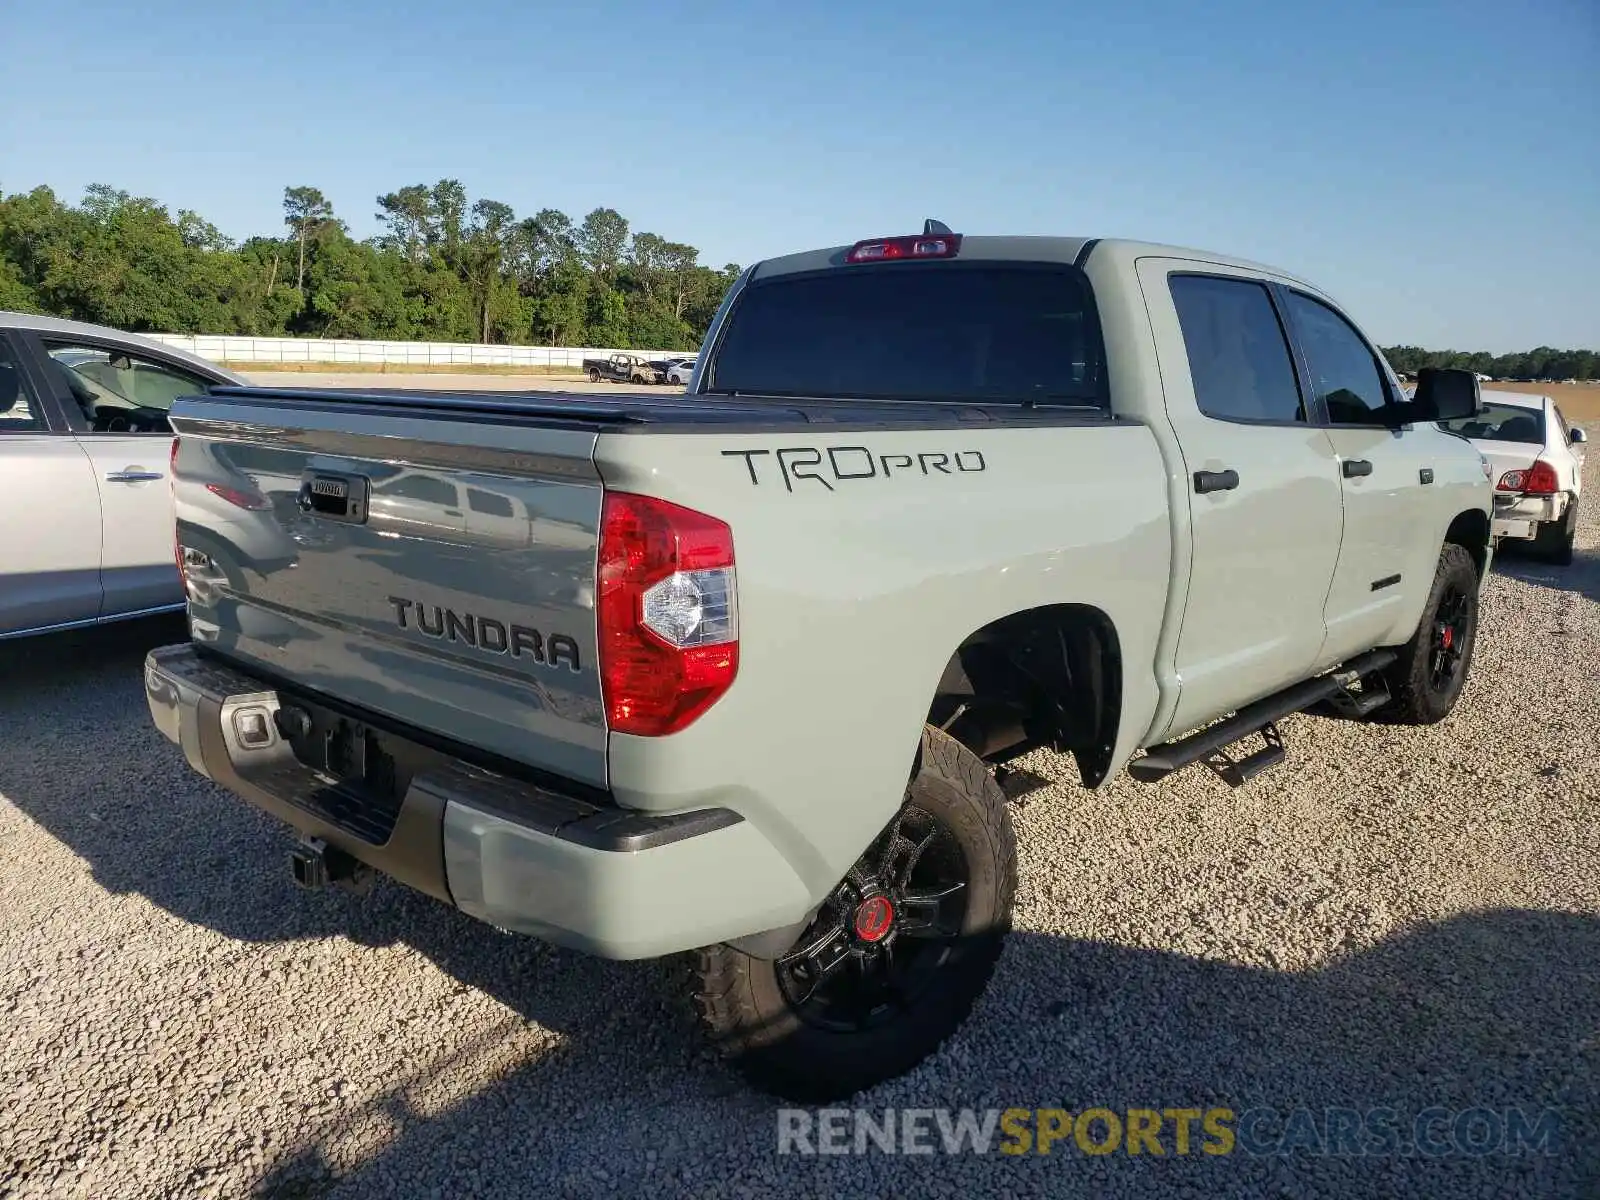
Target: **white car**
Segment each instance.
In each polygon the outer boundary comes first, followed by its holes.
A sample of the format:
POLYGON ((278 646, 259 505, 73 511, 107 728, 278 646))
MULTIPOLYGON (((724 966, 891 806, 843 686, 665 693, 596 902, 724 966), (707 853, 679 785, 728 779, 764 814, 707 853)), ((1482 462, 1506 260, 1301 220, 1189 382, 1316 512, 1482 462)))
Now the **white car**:
POLYGON ((687 385, 691 380, 696 364, 696 360, 691 358, 677 360, 672 363, 667 372, 667 381, 672 384, 687 385))
MULTIPOLYGON (((0 311, 0 522, 0 638, 89 625, 184 607, 185 597, 175 561, 175 513, 168 477, 173 439, 165 414, 176 397, 206 392, 214 385, 245 383, 243 376, 152 340, 105 327, 0 311)), ((206 492, 217 508, 238 508, 228 498, 206 492)))
POLYGON ((1554 400, 1546 396, 1484 390, 1479 414, 1442 423, 1444 428, 1470 439, 1489 464, 1495 486, 1492 534, 1495 538, 1528 541, 1540 553, 1562 565, 1571 562, 1582 488, 1586 435, 1583 429, 1569 425, 1554 400))

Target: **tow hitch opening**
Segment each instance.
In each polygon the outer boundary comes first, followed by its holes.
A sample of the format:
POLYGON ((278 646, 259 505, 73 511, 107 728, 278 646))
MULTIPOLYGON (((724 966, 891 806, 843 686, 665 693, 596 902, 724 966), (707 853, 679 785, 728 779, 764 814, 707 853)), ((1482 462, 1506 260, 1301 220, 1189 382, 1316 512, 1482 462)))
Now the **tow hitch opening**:
POLYGON ((328 846, 322 839, 306 838, 289 851, 291 871, 296 885, 307 890, 318 890, 331 884, 359 894, 366 894, 376 877, 373 869, 342 850, 328 846))

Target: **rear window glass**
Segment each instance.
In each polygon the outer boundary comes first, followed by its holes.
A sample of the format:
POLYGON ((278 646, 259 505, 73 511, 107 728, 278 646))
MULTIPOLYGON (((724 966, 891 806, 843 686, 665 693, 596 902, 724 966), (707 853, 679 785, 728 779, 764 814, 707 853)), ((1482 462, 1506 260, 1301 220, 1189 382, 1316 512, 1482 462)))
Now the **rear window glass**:
POLYGON ((1061 266, 922 264, 839 269, 756 282, 738 299, 712 363, 708 390, 753 395, 811 396, 873 399, 956 400, 1104 405, 1105 387, 1101 339, 1086 278, 1075 268, 1061 266))
POLYGON ((1545 439, 1544 417, 1541 410, 1517 405, 1483 402, 1480 412, 1472 416, 1440 422, 1443 428, 1471 439, 1476 439, 1538 444, 1542 444, 1545 439))

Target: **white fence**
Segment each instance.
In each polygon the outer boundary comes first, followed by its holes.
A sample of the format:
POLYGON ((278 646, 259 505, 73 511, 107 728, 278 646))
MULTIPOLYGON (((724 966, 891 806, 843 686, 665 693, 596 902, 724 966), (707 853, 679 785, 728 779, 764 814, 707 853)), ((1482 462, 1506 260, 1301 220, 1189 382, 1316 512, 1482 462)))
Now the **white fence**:
MULTIPOLYGON (((212 361, 269 364, 322 363, 359 363, 438 366, 449 365, 485 366, 580 367, 584 357, 602 357, 619 352, 611 349, 416 342, 172 334, 152 334, 155 339, 212 361)), ((656 358, 684 352, 638 350, 626 352, 656 358)))

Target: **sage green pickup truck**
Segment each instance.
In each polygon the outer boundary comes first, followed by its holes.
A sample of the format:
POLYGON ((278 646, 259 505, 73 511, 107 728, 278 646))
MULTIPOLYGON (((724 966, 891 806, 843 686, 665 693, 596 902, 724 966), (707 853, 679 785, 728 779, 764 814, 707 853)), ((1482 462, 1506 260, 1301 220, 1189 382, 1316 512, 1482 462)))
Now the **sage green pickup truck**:
POLYGON ((300 833, 290 860, 301 883, 363 885, 380 872, 494 925, 615 959, 692 953, 694 1002, 705 1029, 757 1087, 801 1101, 840 1098, 911 1069, 958 1029, 1001 961, 1018 871, 1003 779, 1009 762, 1037 747, 1072 755, 1085 788, 1103 788, 1122 770, 1149 784, 1198 764, 1239 786, 1284 758, 1276 720, 1306 708, 1425 724, 1448 716, 1467 678, 1490 554, 1491 489, 1481 454, 1437 423, 1477 411, 1478 385, 1468 372, 1424 372, 1410 398, 1371 341, 1328 295, 1282 271, 1210 253, 1114 240, 960 235, 929 221, 922 232, 760 261, 729 289, 684 395, 445 394, 219 387, 173 405, 175 489, 221 496, 261 528, 248 553, 221 530, 178 517, 191 640, 150 653, 145 678, 153 721, 195 768, 300 833))

